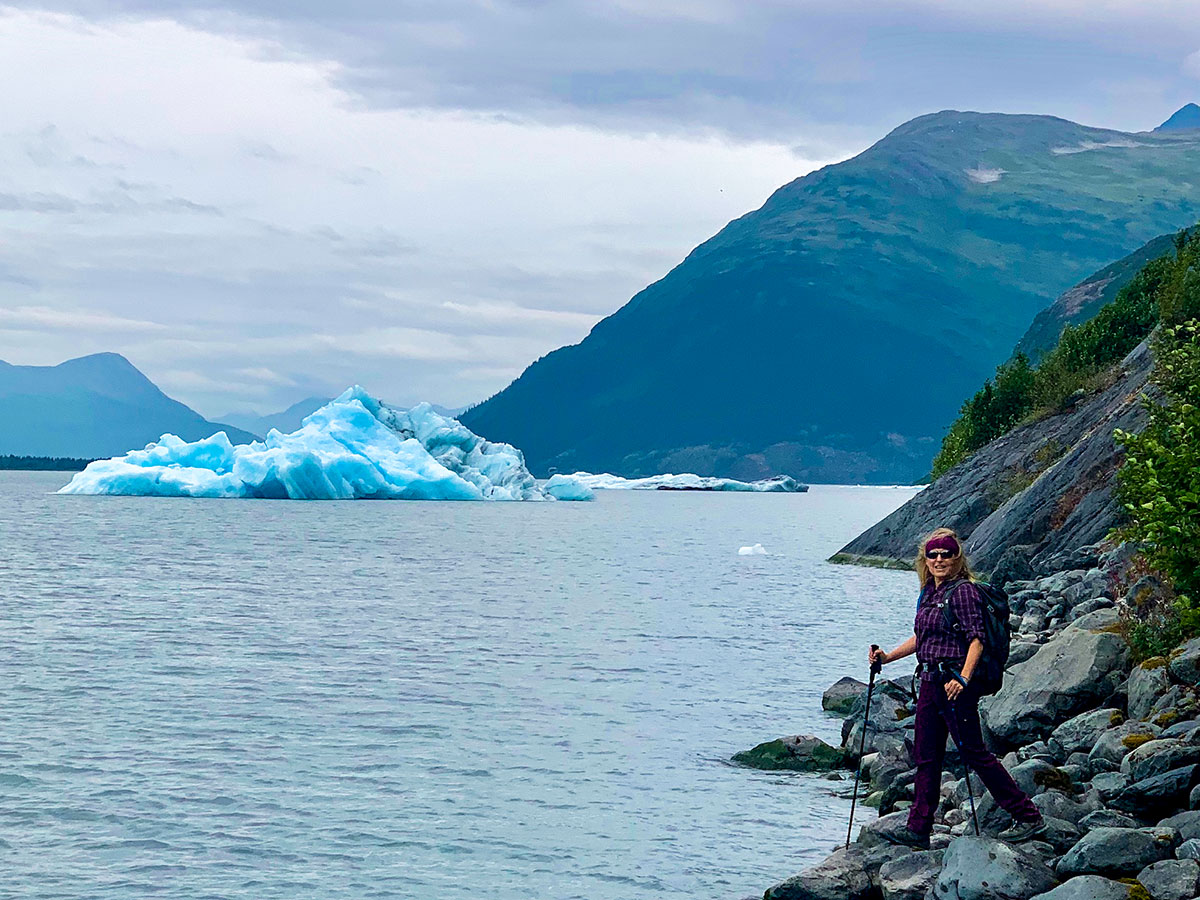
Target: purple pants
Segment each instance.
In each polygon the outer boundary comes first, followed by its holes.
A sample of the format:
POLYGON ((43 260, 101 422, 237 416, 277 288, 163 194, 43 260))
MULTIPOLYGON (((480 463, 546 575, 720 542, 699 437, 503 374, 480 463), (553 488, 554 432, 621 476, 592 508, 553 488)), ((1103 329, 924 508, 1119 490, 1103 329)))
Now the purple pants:
POLYGON ((952 704, 946 697, 942 676, 932 672, 922 676, 915 720, 914 759, 917 769, 914 785, 914 798, 907 824, 914 833, 929 834, 940 798, 941 776, 948 730, 953 734, 969 769, 978 775, 997 803, 1020 822, 1037 821, 1041 814, 1028 797, 1016 784, 995 756, 984 746, 979 719, 977 689, 970 683, 952 704))

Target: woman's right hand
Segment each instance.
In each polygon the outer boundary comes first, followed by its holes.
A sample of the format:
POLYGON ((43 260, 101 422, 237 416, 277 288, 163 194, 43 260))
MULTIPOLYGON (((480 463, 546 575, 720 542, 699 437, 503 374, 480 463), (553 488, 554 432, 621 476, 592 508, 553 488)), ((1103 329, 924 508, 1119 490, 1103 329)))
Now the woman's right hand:
POLYGON ((868 655, 868 662, 872 665, 877 662, 881 665, 888 662, 888 654, 881 649, 876 648, 874 649, 870 649, 868 655))

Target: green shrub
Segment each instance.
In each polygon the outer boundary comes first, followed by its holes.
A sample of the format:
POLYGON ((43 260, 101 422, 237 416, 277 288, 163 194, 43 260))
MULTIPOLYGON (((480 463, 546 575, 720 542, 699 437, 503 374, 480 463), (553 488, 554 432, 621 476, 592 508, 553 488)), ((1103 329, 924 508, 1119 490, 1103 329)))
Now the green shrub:
POLYGON ((1116 437, 1127 453, 1118 474, 1118 496, 1129 519, 1117 533, 1118 538, 1139 542, 1148 565, 1169 577, 1178 595, 1175 604, 1182 638, 1200 633, 1200 320, 1194 319, 1180 324, 1164 326, 1151 345, 1156 359, 1151 381, 1161 394, 1155 399, 1148 399, 1149 423, 1139 435, 1117 430, 1116 437))

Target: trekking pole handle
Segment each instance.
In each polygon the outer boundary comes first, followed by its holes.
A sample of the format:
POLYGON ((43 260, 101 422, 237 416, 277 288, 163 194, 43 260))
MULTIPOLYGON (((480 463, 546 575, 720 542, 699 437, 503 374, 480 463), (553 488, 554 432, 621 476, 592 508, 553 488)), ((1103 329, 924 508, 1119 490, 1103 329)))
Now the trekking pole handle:
POLYGON ((872 659, 870 667, 870 674, 872 678, 881 672, 882 663, 873 655, 880 649, 878 645, 872 644, 870 648, 872 652, 872 659))

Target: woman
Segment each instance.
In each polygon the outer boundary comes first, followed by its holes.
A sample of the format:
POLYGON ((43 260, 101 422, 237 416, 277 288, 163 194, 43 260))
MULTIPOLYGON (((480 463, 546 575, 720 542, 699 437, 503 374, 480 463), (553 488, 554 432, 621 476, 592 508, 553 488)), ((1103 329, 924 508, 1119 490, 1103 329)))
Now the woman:
POLYGON ((1015 823, 998 837, 1013 842, 1026 840, 1045 831, 1040 812, 983 743, 977 707, 980 694, 972 679, 984 649, 984 599, 977 588, 955 532, 939 527, 922 542, 915 565, 921 585, 913 636, 890 652, 869 651, 870 662, 888 663, 916 653, 920 666, 920 689, 915 719, 914 759, 917 769, 914 785, 914 799, 905 830, 888 837, 894 842, 927 849, 939 798, 942 767, 948 729, 971 771, 976 772, 999 805, 1011 814, 1015 823))

